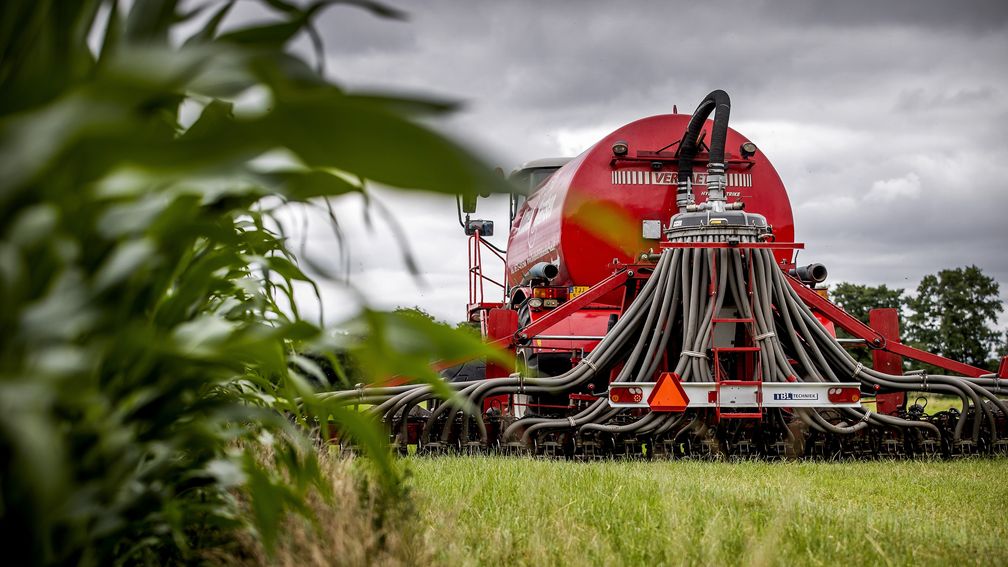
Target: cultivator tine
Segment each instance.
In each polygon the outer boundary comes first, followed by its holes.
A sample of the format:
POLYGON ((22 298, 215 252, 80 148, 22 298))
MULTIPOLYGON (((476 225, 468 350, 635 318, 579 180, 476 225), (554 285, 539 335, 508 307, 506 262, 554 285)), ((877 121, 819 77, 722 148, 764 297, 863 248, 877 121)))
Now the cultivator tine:
POLYGON ((504 455, 511 456, 529 456, 534 454, 531 448, 520 442, 509 442, 501 445, 501 450, 504 455))

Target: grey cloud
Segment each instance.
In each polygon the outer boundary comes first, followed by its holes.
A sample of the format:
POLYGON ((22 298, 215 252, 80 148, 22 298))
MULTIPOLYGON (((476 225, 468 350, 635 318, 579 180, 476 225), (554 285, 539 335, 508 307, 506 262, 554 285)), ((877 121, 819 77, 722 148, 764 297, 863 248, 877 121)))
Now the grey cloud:
POLYGON ((984 85, 973 88, 955 89, 945 92, 931 92, 919 87, 900 91, 894 110, 902 112, 929 111, 939 109, 978 105, 994 101, 1000 94, 998 90, 988 85, 984 85))
MULTIPOLYGON (((914 287, 921 276, 946 267, 977 264, 1000 281, 1008 299, 1008 222, 1008 146, 1004 143, 1008 119, 1008 4, 1002 1, 949 2, 933 1, 869 2, 742 1, 717 4, 652 2, 468 2, 441 0, 414 6, 398 3, 414 13, 410 23, 384 21, 344 6, 327 12, 320 23, 327 46, 328 68, 336 80, 355 89, 388 88, 461 98, 467 106, 437 126, 507 169, 529 159, 560 154, 561 146, 594 143, 592 135, 651 114, 691 111, 700 97, 713 88, 725 88, 733 97, 732 124, 766 151, 788 188, 799 236, 809 246, 802 258, 827 262, 833 279, 914 287)), ((383 192, 407 233, 429 283, 425 288, 410 279, 381 220, 370 233, 362 224, 360 209, 345 203, 340 210, 353 251, 351 273, 380 301, 419 303, 447 320, 461 319, 466 298, 465 243, 451 201, 383 192)), ((331 260, 333 246, 328 230, 311 225, 309 250, 331 260)), ((491 216, 505 234, 506 206, 499 199, 480 205, 480 216, 491 216)))
MULTIPOLYGON (((318 21, 319 27, 325 31, 325 41, 327 48, 344 53, 357 53, 406 52, 416 49, 419 39, 420 28, 408 21, 402 21, 376 17, 367 11, 351 5, 342 5, 336 4, 324 12, 318 21)), ((337 75, 340 69, 335 69, 337 75)))
POLYGON ((973 32, 984 32, 1003 28, 1008 22, 1008 8, 1002 0, 979 0, 950 2, 941 0, 906 1, 900 2, 882 2, 871 0, 850 0, 842 2, 793 0, 788 2, 757 2, 752 4, 764 7, 778 7, 791 21, 833 25, 869 27, 884 23, 918 26, 931 29, 955 29, 959 28, 973 32))

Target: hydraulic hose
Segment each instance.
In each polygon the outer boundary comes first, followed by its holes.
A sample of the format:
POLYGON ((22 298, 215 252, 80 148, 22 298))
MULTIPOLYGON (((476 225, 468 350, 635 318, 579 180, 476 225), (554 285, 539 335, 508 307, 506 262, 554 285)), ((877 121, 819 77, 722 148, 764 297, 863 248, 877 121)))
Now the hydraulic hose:
POLYGON ((711 139, 709 164, 724 164, 725 146, 730 110, 730 98, 724 90, 715 90, 708 94, 694 111, 679 145, 677 204, 680 210, 684 210, 686 205, 693 203, 693 196, 691 191, 693 164, 698 148, 698 138, 705 122, 712 112, 714 113, 714 122, 711 139))

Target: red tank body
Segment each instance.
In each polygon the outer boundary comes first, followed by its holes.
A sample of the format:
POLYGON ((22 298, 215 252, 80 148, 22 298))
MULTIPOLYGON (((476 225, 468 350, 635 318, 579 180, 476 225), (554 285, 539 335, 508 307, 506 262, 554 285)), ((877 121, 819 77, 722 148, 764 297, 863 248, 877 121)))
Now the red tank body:
MULTIPOLYGON (((638 242, 614 243, 612 238, 592 233, 580 224, 575 217, 580 203, 589 202, 624 211, 641 227, 644 220, 660 221, 663 231, 676 211, 677 162, 674 143, 681 139, 691 116, 683 113, 648 117, 628 124, 616 130, 561 168, 521 206, 511 227, 506 268, 509 288, 518 285, 529 268, 539 262, 549 262, 558 266, 559 274, 551 284, 558 286, 591 286, 610 275, 614 258, 621 263, 633 263, 633 258, 625 250, 644 252, 657 246, 658 240, 646 240, 637 233, 638 242), (612 145, 618 141, 627 142, 628 152, 621 158, 614 155, 612 145), (661 163, 660 170, 652 166, 656 162, 661 163)), ((772 227, 777 241, 794 241, 794 227, 791 206, 781 179, 765 155, 758 148, 751 157, 742 157, 740 148, 748 139, 729 127, 725 157, 728 167, 727 202, 743 200, 747 209, 763 214, 772 227)), ((706 152, 701 152, 694 163, 694 195, 698 203, 705 200, 706 152)), ((779 250, 777 254, 778 261, 791 261, 793 250, 779 250)), ((709 139, 712 121, 707 121, 702 136, 709 139)))

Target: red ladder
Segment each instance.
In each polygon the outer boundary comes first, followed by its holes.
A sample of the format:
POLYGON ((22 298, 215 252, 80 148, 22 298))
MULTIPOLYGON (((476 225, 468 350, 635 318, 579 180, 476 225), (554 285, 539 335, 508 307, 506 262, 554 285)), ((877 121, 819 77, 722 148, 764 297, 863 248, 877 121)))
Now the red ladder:
MULTIPOLYGON (((714 395, 715 410, 717 419, 763 419, 763 400, 761 355, 760 348, 755 345, 754 330, 755 321, 754 317, 740 318, 736 317, 722 318, 715 316, 712 320, 710 342, 713 358, 715 384, 714 395), (756 409, 734 410, 727 411, 722 399, 722 387, 753 387, 755 391, 756 409), (742 340, 743 346, 719 347, 713 346, 716 326, 720 323, 744 325, 745 334, 742 340), (756 379, 733 379, 725 374, 724 369, 721 363, 723 358, 732 358, 736 360, 735 372, 744 376, 754 375, 756 379)), ((753 275, 751 254, 747 254, 747 262, 749 270, 748 289, 750 313, 755 313, 752 297, 753 275)), ((716 295, 716 270, 712 269, 712 290, 716 295)), ((741 313, 741 306, 736 307, 741 313)))

